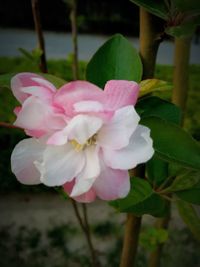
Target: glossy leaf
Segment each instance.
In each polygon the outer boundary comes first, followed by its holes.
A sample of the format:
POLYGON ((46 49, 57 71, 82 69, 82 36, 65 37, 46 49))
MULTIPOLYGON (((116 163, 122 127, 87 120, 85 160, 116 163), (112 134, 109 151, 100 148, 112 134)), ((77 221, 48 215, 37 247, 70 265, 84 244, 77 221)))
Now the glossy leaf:
POLYGON ((125 212, 129 212, 134 214, 137 216, 141 216, 145 214, 147 214, 151 215, 155 217, 163 217, 167 215, 169 211, 169 202, 162 198, 162 197, 155 193, 152 194, 152 195, 147 198, 143 201, 125 210, 125 212))
POLYGON ((151 116, 159 117, 168 121, 179 124, 181 120, 181 112, 179 108, 173 104, 160 98, 155 96, 150 96, 152 97, 147 97, 138 101, 136 108, 137 111, 143 119, 144 118, 151 116))
POLYGON ((175 192, 176 196, 181 199, 187 202, 194 204, 200 205, 200 183, 197 183, 192 189, 186 190, 175 192))
POLYGON ((198 172, 188 171, 184 174, 176 177, 171 185, 165 190, 171 192, 180 191, 192 188, 193 187, 200 182, 200 173, 198 172))
POLYGON ((196 170, 200 170, 200 147, 198 143, 186 132, 178 126, 165 120, 159 118, 153 117, 148 117, 141 120, 141 124, 145 125, 151 129, 151 134, 153 141, 153 146, 158 155, 164 160, 171 162, 176 162, 180 164, 185 168, 190 168, 196 170))
POLYGON ((131 0, 131 2, 135 3, 137 5, 146 9, 146 10, 154 15, 159 17, 165 20, 167 20, 168 16, 168 12, 167 8, 165 4, 165 1, 161 1, 147 0, 131 0))
POLYGON ((193 206, 184 201, 178 200, 177 201, 177 205, 180 215, 193 234, 195 238, 199 240, 200 242, 200 218, 197 214, 193 206))
POLYGON ((154 92, 159 92, 168 91, 172 90, 173 86, 173 85, 168 82, 156 79, 147 79, 140 82, 140 88, 139 97, 141 97, 154 92))
POLYGON ((90 61, 87 66, 86 73, 86 79, 102 88, 104 88, 105 83, 109 80, 116 79, 121 80, 119 79, 126 80, 132 80, 138 82, 140 82, 142 75, 142 65, 141 60, 138 53, 134 48, 131 43, 120 34, 117 34, 112 37, 102 46, 98 50, 94 55, 90 61))
POLYGON ((168 163, 162 160, 155 154, 154 155, 151 160, 147 162, 146 167, 148 180, 150 180, 153 185, 153 186, 157 186, 161 185, 162 182, 167 179, 168 175, 168 163))

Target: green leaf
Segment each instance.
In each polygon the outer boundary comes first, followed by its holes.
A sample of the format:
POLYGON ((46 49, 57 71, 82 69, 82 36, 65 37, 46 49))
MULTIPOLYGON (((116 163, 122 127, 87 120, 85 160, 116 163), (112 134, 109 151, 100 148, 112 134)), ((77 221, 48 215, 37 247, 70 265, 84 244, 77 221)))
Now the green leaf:
POLYGON ((154 117, 148 117, 141 120, 141 124, 145 125, 151 129, 151 136, 153 140, 153 144, 155 151, 162 159, 171 162, 176 162, 180 164, 185 168, 190 168, 196 170, 200 170, 200 147, 198 143, 186 132, 178 126, 172 123, 162 119, 154 117))
POLYGON ((168 237, 168 233, 165 229, 152 227, 148 227, 145 231, 141 232, 139 239, 140 244, 146 249, 150 251, 155 251, 155 250, 159 245, 164 243, 167 241, 168 237))
POLYGON ((200 182, 200 173, 198 172, 191 171, 187 171, 187 172, 179 176, 177 176, 170 186, 171 187, 166 188, 166 191, 171 192, 180 191, 192 188, 192 187, 200 182))
POLYGON ((140 85, 139 97, 141 97, 154 92, 159 92, 168 91, 172 90, 173 86, 171 83, 164 81, 156 79, 148 79, 141 81, 139 85, 140 85))
POLYGON ((105 83, 109 80, 116 79, 132 80, 138 82, 140 82, 142 75, 142 65, 141 60, 137 51, 133 48, 132 44, 128 41, 120 34, 117 34, 112 37, 102 46, 98 50, 94 55, 90 61, 87 66, 86 73, 86 79, 91 82, 102 88, 104 88, 105 83))
POLYGON ((181 216, 183 220, 189 228, 190 230, 193 234, 196 239, 200 240, 200 219, 192 205, 191 205, 184 201, 178 200, 177 201, 177 205, 180 215, 181 216))
POLYGON ((194 204, 200 205, 200 183, 197 183, 192 189, 180 191, 175 192, 176 196, 181 199, 187 202, 194 204))
POLYGON ((143 201, 150 196, 153 192, 151 187, 149 183, 145 180, 141 178, 133 177, 131 179, 131 188, 129 193, 127 197, 113 201, 110 202, 111 205, 115 207, 120 211, 122 212, 126 212, 126 210, 131 208, 133 206, 143 201))
POLYGON ((173 0, 174 2, 174 4, 179 11, 186 12, 192 11, 196 13, 196 12, 200 12, 200 1, 196 0, 173 0))
POLYGON ((144 214, 150 214, 156 217, 161 217, 165 216, 168 211, 168 205, 166 201, 157 194, 153 192, 153 191, 149 183, 145 180, 140 178, 135 177, 131 177, 131 189, 127 197, 123 199, 119 199, 114 201, 109 202, 110 205, 114 207, 120 212, 128 212, 133 213, 137 216, 141 216, 144 214))
POLYGON ((6 74, 1 74, 0 77, 0 87, 5 88, 11 89, 10 88, 10 84, 11 78, 15 75, 17 74, 15 73, 10 73, 6 74))
POLYGON ((146 10, 154 15, 159 17, 165 20, 167 20, 168 16, 168 12, 167 8, 165 4, 165 1, 161 1, 147 0, 129 0, 132 2, 141 7, 145 8, 146 10))
POLYGON ((130 208, 126 209, 125 212, 129 212, 134 214, 137 216, 141 216, 145 214, 149 214, 155 217, 162 217, 166 216, 169 212, 169 202, 162 198, 162 197, 155 193, 154 193, 151 195, 143 201, 135 205, 130 208))
POLYGON ((136 105, 136 109, 139 114, 142 118, 145 118, 151 116, 159 117, 166 120, 174 123, 179 124, 181 120, 181 111, 178 107, 173 104, 158 97, 152 96, 151 97, 147 97, 138 101, 138 102, 136 105))
POLYGON ((167 179, 168 175, 168 163, 162 160, 155 154, 154 155, 151 160, 149 160, 146 164, 147 176, 150 181, 151 181, 154 186, 156 185, 157 186, 161 185, 163 181, 167 179))

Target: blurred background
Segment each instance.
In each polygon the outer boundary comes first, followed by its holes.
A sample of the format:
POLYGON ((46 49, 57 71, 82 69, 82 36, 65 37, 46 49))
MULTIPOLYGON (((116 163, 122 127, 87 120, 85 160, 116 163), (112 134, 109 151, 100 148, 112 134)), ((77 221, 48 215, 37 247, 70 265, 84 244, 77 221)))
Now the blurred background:
MULTIPOLYGON (((10 155, 15 145, 26 136, 19 130, 0 127, 0 148, 1 152, 0 169, 0 267, 42 267, 46 265, 50 267, 75 266, 91 266, 90 259, 85 240, 77 221, 71 203, 58 194, 54 189, 41 186, 25 186, 17 182, 10 169, 10 155)), ((0 74, 9 74, 0 80, 0 121, 12 123, 16 120, 12 110, 17 104, 8 87, 10 77, 9 73, 16 73, 25 71, 40 72, 38 65, 38 58, 40 54, 32 13, 31 0, 8 0, 1 1, 0 16, 0 74)), ((126 36, 135 47, 139 49, 139 8, 129 1, 119 0, 84 0, 78 1, 77 10, 79 78, 84 80, 84 72, 88 61, 98 48, 113 34, 120 33, 126 36)), ((40 0, 40 11, 42 28, 44 35, 48 72, 68 81, 73 79, 72 62, 73 45, 71 31, 70 6, 68 1, 60 0, 40 0)), ((124 214, 118 214, 104 202, 98 201, 89 205, 88 212, 94 244, 103 267, 118 266, 122 242, 122 236, 125 219, 124 214)), ((200 245, 183 223, 175 209, 172 209, 172 218, 165 242, 161 267, 200 267, 200 245)), ((185 129, 191 133, 199 142, 200 138, 200 50, 199 31, 198 28, 192 40, 190 58, 190 87, 185 120, 185 129)), ((174 42, 168 36, 159 47, 155 77, 172 83, 174 42)), ((144 216, 144 220, 137 263, 137 267, 147 266, 147 259, 149 254, 157 245, 156 232, 148 225, 152 225, 153 220, 152 216, 144 216)), ((171 92, 167 92, 160 97, 169 99, 171 92)))

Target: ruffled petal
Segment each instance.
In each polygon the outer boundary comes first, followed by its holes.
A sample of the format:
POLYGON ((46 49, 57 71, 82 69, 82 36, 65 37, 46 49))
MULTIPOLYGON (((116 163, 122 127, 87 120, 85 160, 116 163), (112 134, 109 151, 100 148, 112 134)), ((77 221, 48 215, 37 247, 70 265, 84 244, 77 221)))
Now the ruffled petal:
POLYGON ((103 91, 92 83, 85 81, 73 81, 69 83, 68 83, 59 89, 55 95, 53 103, 57 106, 62 107, 65 111, 67 115, 72 116, 74 113, 74 104, 81 101, 88 101, 88 100, 101 102, 103 98, 103 91))
POLYGON ((106 83, 104 91, 105 96, 105 106, 111 109, 116 110, 125 106, 131 105, 135 105, 136 102, 138 97, 139 90, 139 86, 136 82, 123 80, 111 80, 106 83))
POLYGON ((106 147, 114 149, 119 149, 128 145, 130 137, 136 128, 140 119, 133 106, 128 106, 120 109, 116 111, 113 117, 109 123, 104 125, 103 125, 98 134, 97 139, 98 144, 103 147, 106 147))
POLYGON ((117 170, 107 167, 103 161, 101 161, 101 172, 97 179, 95 181, 93 187, 96 191, 96 195, 101 199, 106 200, 112 200, 125 197, 128 193, 130 189, 130 180, 129 176, 128 171, 117 170))
POLYGON ((33 96, 27 99, 23 104, 22 108, 19 112, 17 116, 17 118, 14 124, 19 127, 29 130, 29 133, 32 133, 34 137, 39 137, 47 133, 51 130, 56 130, 61 129, 66 125, 65 118, 63 114, 58 114, 54 113, 52 107, 44 103, 39 99, 33 96))
POLYGON ((71 180, 78 175, 83 168, 85 164, 85 159, 84 155, 82 151, 78 152, 73 149, 72 145, 68 143, 68 144, 61 146, 49 146, 45 149, 42 163, 37 163, 37 167, 41 173, 41 180, 45 185, 50 186, 58 186, 62 185, 71 180))
POLYGON ((45 148, 45 144, 36 139, 32 138, 28 138, 30 139, 25 139, 18 143, 14 149, 11 156, 11 167, 12 171, 16 176, 19 181, 24 184, 38 184, 41 182, 40 179, 40 173, 37 169, 35 165, 35 161, 41 162, 43 153, 45 148))
POLYGON ((49 98, 49 96, 56 92, 56 88, 52 84, 42 77, 38 75, 31 73, 21 73, 14 76, 11 81, 11 88, 14 95, 18 100, 22 104, 26 99, 32 95, 38 96, 41 97, 41 96, 49 98))
POLYGON ((134 168, 135 167, 139 164, 147 162, 153 155, 154 153, 153 145, 152 144, 152 140, 150 136, 150 129, 144 126, 140 125, 139 124, 137 128, 131 137, 130 142, 127 147, 124 148, 119 150, 112 150, 107 148, 103 148, 103 153, 104 159, 107 165, 112 168, 117 169, 125 170, 134 168))

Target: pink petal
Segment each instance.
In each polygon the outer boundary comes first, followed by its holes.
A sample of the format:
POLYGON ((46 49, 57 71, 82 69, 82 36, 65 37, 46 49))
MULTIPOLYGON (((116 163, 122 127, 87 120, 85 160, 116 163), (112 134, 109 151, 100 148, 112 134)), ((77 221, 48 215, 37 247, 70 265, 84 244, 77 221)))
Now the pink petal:
MULTIPOLYGON (((78 202, 84 203, 88 203, 93 202, 96 198, 96 194, 94 189, 92 187, 89 191, 77 197, 74 197, 74 199, 78 202)), ((75 183, 75 180, 73 180, 73 181, 65 183, 63 186, 65 192, 69 195, 71 194, 73 187, 75 183)))
POLYGON ((23 103, 22 108, 19 112, 17 116, 17 118, 14 124, 19 127, 23 128, 31 132, 32 130, 32 135, 36 137, 38 137, 44 134, 49 132, 49 131, 62 129, 66 124, 65 119, 62 114, 58 114, 54 113, 53 108, 50 106, 44 103, 39 99, 33 96, 31 97, 30 97, 23 103), (42 134, 40 135, 37 134, 42 134))
POLYGON ((33 73, 20 73, 13 77, 11 81, 11 88, 14 95, 18 100, 21 104, 22 103, 31 95, 41 95, 41 94, 45 95, 45 94, 49 96, 55 93, 56 89, 52 84, 42 77, 33 73), (31 87, 30 91, 27 89, 23 89, 27 87, 31 87))
POLYGON ((90 83, 86 81, 73 81, 69 83, 60 88, 55 95, 54 100, 54 104, 57 106, 62 107, 69 116, 72 116, 74 113, 74 104, 81 101, 85 101, 89 100, 102 102, 101 101, 102 98, 103 100, 103 91, 99 88, 91 83, 90 83))
POLYGON ((106 83, 104 91, 105 97, 105 106, 110 109, 115 110, 128 105, 135 105, 138 96, 139 90, 139 86, 136 82, 123 80, 111 80, 106 83))
POLYGON ((45 147, 45 145, 41 142, 36 139, 32 138, 28 138, 30 139, 25 139, 18 143, 14 149, 11 156, 11 167, 12 171, 16 176, 19 181, 24 184, 38 184, 41 182, 40 179, 40 173, 37 169, 35 165, 35 161, 41 161, 45 147))
POLYGON ((95 181, 93 187, 95 190, 98 197, 104 200, 112 200, 125 197, 129 192, 130 188, 130 180, 128 172, 129 171, 115 170, 106 166, 104 162, 102 160, 101 165, 101 172, 97 179, 95 181))

